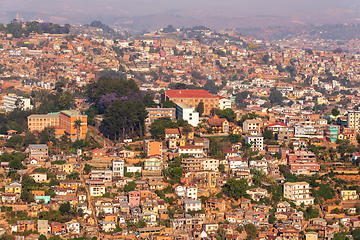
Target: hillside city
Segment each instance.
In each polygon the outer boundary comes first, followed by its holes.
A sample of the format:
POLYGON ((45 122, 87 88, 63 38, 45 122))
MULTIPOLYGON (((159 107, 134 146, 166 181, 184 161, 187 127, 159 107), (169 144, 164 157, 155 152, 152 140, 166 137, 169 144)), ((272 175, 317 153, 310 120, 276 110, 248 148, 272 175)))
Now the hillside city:
POLYGON ((177 29, 170 25, 158 30, 141 34, 122 34, 101 23, 75 26, 15 20, 8 24, 0 24, 0 240, 56 240, 147 239, 166 240, 181 239, 318 240, 360 240, 360 134, 360 55, 358 39, 341 42, 327 39, 308 40, 295 38, 275 42, 243 36, 234 30, 217 31, 201 26, 177 29))

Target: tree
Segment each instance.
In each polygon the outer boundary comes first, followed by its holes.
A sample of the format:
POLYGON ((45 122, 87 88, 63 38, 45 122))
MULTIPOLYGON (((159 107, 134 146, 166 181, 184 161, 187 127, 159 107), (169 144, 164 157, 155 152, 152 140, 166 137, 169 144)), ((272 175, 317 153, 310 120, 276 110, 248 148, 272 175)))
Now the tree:
POLYGON ((151 135, 155 138, 164 138, 165 136, 165 129, 168 128, 177 128, 178 126, 176 123, 172 122, 172 120, 168 117, 162 117, 164 118, 159 118, 154 121, 150 126, 150 131, 151 135))
POLYGON ((340 111, 338 110, 339 109, 333 108, 331 112, 332 115, 335 116, 335 117, 340 115, 340 111))
POLYGON ((243 179, 237 180, 233 178, 230 178, 224 186, 222 190, 224 193, 230 197, 234 198, 237 200, 246 195, 246 191, 248 188, 248 183, 246 179, 243 179))
POLYGON ((256 239, 257 237, 258 232, 256 226, 251 223, 245 225, 245 230, 247 234, 247 239, 250 240, 256 239))
POLYGON ((231 141, 229 142, 233 144, 241 141, 242 138, 240 134, 234 134, 230 133, 227 138, 229 139, 227 140, 231 141))
POLYGON ((71 207, 70 202, 66 202, 68 203, 64 203, 60 205, 59 210, 63 215, 65 214, 69 214, 71 209, 71 207))
POLYGON ((164 100, 163 107, 164 108, 175 108, 176 104, 171 100, 166 100, 165 102, 164 100))
POLYGON ((136 183, 133 181, 128 183, 124 186, 123 190, 126 192, 134 191, 136 187, 136 183))
POLYGON ((198 107, 197 105, 197 110, 200 116, 202 116, 204 112, 204 103, 203 102, 199 102, 198 107))
POLYGON ((73 97, 69 94, 67 93, 63 93, 60 97, 58 103, 58 104, 60 108, 60 110, 66 110, 70 108, 74 105, 74 101, 73 97))
POLYGON ((225 172, 225 168, 224 164, 220 164, 218 167, 218 170, 223 173, 225 172))
POLYGON ((263 135, 264 139, 274 139, 274 136, 272 131, 270 130, 264 130, 263 135))
POLYGON ((79 140, 80 129, 81 127, 82 122, 81 119, 78 119, 74 121, 74 127, 76 128, 77 132, 77 140, 79 140))
POLYGON ((226 232, 224 228, 218 228, 217 233, 216 239, 219 240, 226 240, 226 232))
POLYGON ((47 240, 47 237, 45 235, 41 234, 38 239, 39 240, 47 240))
POLYGON ((279 91, 274 90, 270 92, 270 94, 269 98, 270 102, 274 104, 278 104, 282 103, 284 98, 281 92, 279 91))
POLYGON ((233 121, 236 117, 236 113, 231 109, 229 108, 228 108, 224 109, 224 110, 220 112, 220 118, 226 118, 229 122, 233 121))

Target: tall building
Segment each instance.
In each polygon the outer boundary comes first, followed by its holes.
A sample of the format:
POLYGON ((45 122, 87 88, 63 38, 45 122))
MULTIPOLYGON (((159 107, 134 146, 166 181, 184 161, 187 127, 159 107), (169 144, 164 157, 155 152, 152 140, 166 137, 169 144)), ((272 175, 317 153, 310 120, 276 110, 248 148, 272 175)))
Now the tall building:
POLYGON ((33 105, 31 105, 31 101, 30 98, 25 98, 20 96, 16 96, 16 95, 14 96, 4 96, 3 101, 4 99, 4 104, 3 108, 4 108, 6 112, 10 112, 14 110, 14 109, 18 107, 22 109, 23 110, 28 110, 33 108, 33 105))
POLYGON ((170 90, 165 92, 165 99, 163 100, 170 100, 174 102, 175 103, 183 103, 187 105, 192 108, 196 108, 200 102, 203 102, 204 106, 204 113, 205 115, 209 115, 212 109, 217 108, 219 108, 219 98, 202 89, 191 90, 187 89, 182 89, 180 90, 170 90))
POLYGON ((81 115, 79 111, 73 110, 64 110, 64 111, 52 113, 41 115, 36 114, 28 116, 28 127, 29 131, 42 131, 46 127, 55 127, 55 135, 60 136, 65 134, 69 136, 72 141, 76 140, 79 136, 79 139, 85 139, 87 132, 87 116, 84 114, 81 115), (79 129, 75 123, 76 120, 82 120, 79 129))
POLYGON ((348 128, 355 129, 357 131, 359 131, 360 122, 360 111, 349 110, 348 112, 347 119, 347 124, 348 128))
POLYGON ((158 155, 162 155, 162 142, 159 142, 151 140, 144 140, 144 144, 143 149, 147 156, 158 155))
POLYGON ((84 139, 86 138, 87 130, 87 116, 84 114, 81 115, 78 111, 74 110, 65 110, 60 112, 60 128, 64 129, 65 134, 69 136, 72 141, 77 139, 77 136, 79 136, 79 139, 84 139), (76 124, 76 120, 81 120, 81 124, 79 128, 78 128, 76 124))
POLYGON ((301 205, 303 203, 306 205, 310 205, 314 204, 314 199, 310 194, 310 188, 309 183, 305 182, 288 182, 284 184, 284 197, 291 200, 292 201, 297 205, 301 205))
POLYGON ((245 139, 245 143, 247 143, 251 144, 251 150, 254 151, 263 151, 263 137, 261 136, 253 135, 249 135, 251 136, 246 136, 245 139))
POLYGON ((113 176, 115 178, 120 178, 124 177, 124 160, 113 160, 112 164, 113 176))
POLYGON ((31 131, 36 131, 40 132, 46 127, 55 127, 60 125, 60 116, 58 111, 57 113, 41 114, 35 114, 28 116, 28 130, 31 131))
POLYGON ((175 108, 146 108, 147 113, 148 111, 148 116, 146 120, 145 121, 146 124, 150 124, 154 122, 156 119, 164 117, 168 117, 173 121, 175 121, 176 117, 176 112, 175 108))
POLYGON ((338 137, 339 127, 338 125, 327 125, 326 128, 325 134, 327 141, 335 142, 336 141, 338 137))
POLYGON ((198 112, 194 112, 193 108, 183 103, 176 103, 176 113, 177 119, 183 119, 188 121, 188 123, 195 127, 196 126, 198 125, 199 121, 199 114, 198 112))

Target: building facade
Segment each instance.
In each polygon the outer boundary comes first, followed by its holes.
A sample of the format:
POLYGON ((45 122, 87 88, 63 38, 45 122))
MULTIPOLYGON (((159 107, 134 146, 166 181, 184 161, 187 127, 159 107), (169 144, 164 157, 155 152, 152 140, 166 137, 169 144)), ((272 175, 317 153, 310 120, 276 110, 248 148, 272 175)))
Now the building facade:
POLYGON ((295 203, 296 205, 300 205, 303 203, 306 205, 310 205, 314 204, 314 199, 310 194, 310 187, 308 183, 306 182, 288 182, 284 184, 284 197, 289 199, 295 203))

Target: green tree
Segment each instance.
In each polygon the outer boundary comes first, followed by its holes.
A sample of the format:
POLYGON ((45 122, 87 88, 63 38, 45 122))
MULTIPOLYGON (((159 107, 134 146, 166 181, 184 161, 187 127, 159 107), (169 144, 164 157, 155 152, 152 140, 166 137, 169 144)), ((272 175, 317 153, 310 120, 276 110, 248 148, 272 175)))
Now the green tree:
POLYGON ((166 100, 165 102, 164 100, 163 107, 164 108, 175 108, 176 104, 171 100, 166 100))
POLYGON ((218 170, 223 173, 225 172, 225 168, 224 164, 220 164, 218 167, 218 170))
POLYGON ((65 214, 69 214, 71 209, 71 207, 70 202, 66 202, 68 203, 64 203, 60 205, 59 210, 63 215, 65 214))
POLYGON ((251 223, 245 225, 245 230, 247 234, 247 239, 249 240, 253 240, 257 238, 257 236, 258 232, 256 226, 251 223))
POLYGON ((177 128, 178 126, 176 123, 172 122, 172 120, 168 117, 162 117, 164 118, 159 118, 154 121, 150 126, 150 131, 151 135, 155 138, 164 138, 165 136, 165 129, 168 128, 177 128))
POLYGON ((47 240, 47 237, 45 235, 41 234, 38 239, 39 240, 47 240))
POLYGON ((199 114, 199 116, 202 116, 204 112, 204 103, 203 102, 199 102, 198 107, 197 105, 197 110, 199 114))
POLYGON ((81 119, 78 119, 74 121, 74 127, 76 128, 77 132, 77 140, 79 140, 80 129, 81 127, 82 122, 81 119))
POLYGON ((228 139, 232 144, 240 142, 242 138, 240 134, 234 134, 230 133, 227 138, 228 138, 228 139))
POLYGON ((221 112, 219 117, 222 118, 226 118, 229 122, 233 121, 236 117, 236 113, 231 109, 229 108, 227 108, 222 111, 221 112))
POLYGON ((274 136, 272 131, 270 130, 264 130, 263 135, 264 139, 274 139, 274 136))
POLYGON ((233 178, 230 178, 224 186, 222 190, 222 192, 223 192, 230 197, 234 198, 237 200, 246 195, 246 191, 248 188, 248 183, 246 179, 243 179, 237 180, 233 178))
POLYGON ((58 104, 60 108, 60 110, 66 110, 70 108, 74 105, 74 101, 73 97, 69 94, 68 93, 64 93, 60 96, 58 104))
POLYGON ((270 94, 269 99, 272 104, 281 104, 283 102, 284 98, 281 92, 279 91, 274 90, 270 92, 270 94))
POLYGON ((226 232, 224 228, 218 228, 217 233, 216 239, 219 240, 226 240, 226 232))
POLYGON ((126 192, 134 191, 136 187, 136 183, 133 181, 128 183, 124 186, 123 190, 126 192))
POLYGON ((335 116, 335 117, 340 115, 340 111, 336 108, 333 108, 331 112, 332 115, 335 116))

